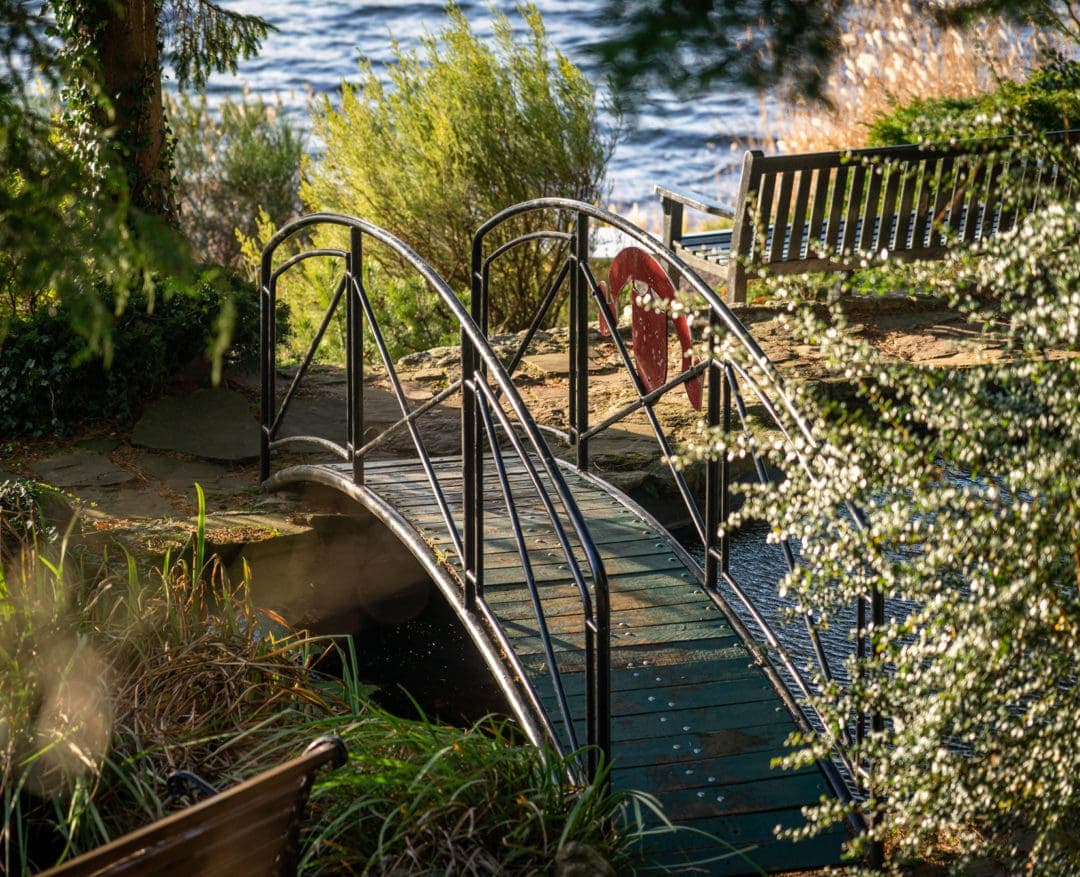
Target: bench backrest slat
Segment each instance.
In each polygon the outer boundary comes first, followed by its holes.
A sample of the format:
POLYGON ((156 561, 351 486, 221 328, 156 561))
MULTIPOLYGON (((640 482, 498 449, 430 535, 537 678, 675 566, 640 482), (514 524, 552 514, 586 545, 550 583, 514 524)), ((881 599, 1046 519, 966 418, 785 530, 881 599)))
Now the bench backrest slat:
POLYGON ((804 227, 806 223, 806 215, 815 173, 813 169, 807 168, 798 172, 798 183, 796 190, 788 248, 789 258, 802 258, 804 235, 804 227))
POLYGON ((768 260, 770 263, 784 261, 786 257, 785 242, 788 236, 794 174, 788 173, 781 176, 778 194, 772 205, 770 226, 771 230, 771 235, 768 260))
POLYGON ((912 246, 912 234, 915 223, 915 218, 913 214, 918 187, 922 179, 926 164, 920 160, 911 166, 900 169, 897 176, 900 190, 895 232, 891 244, 893 248, 908 248, 912 246))
POLYGON ((811 216, 807 233, 808 243, 807 257, 811 257, 815 252, 819 252, 823 249, 826 238, 825 213, 828 200, 829 188, 832 175, 828 169, 819 168, 814 171, 815 177, 815 184, 811 216))
MULTIPOLYGON (((848 170, 847 166, 840 166, 832 173, 833 183, 830 198, 828 229, 823 241, 823 252, 834 252, 840 248, 842 241, 841 237, 844 202, 844 195, 846 191, 848 170)), ((829 173, 829 169, 823 169, 825 173, 829 173)))
POLYGON ((879 232, 880 206, 880 201, 882 186, 882 168, 876 165, 867 167, 867 190, 861 218, 861 226, 858 247, 859 251, 867 251, 874 250, 877 236, 879 232))
POLYGON ((847 198, 843 234, 840 249, 843 255, 851 254, 856 247, 857 235, 863 210, 863 196, 867 169, 865 165, 860 164, 853 167, 849 175, 850 179, 850 188, 847 194, 847 198))
POLYGON ((901 183, 905 175, 905 170, 892 164, 887 164, 883 170, 885 176, 881 210, 880 231, 876 244, 878 249, 885 248, 894 249, 898 246, 897 239, 897 232, 899 228, 897 205, 901 183))
POLYGON ((761 177, 756 206, 757 213, 752 244, 753 248, 749 253, 754 261, 765 264, 768 260, 768 239, 769 229, 768 218, 775 195, 775 185, 776 175, 764 173, 761 177))

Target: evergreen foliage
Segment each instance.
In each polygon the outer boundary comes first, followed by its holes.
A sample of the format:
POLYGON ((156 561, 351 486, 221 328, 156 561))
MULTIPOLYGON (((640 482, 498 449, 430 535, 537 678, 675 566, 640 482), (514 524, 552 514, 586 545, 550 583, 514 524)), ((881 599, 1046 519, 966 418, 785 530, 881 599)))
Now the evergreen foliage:
MULTIPOLYGON (((66 302, 12 319, 0 351, 0 435, 8 437, 62 435, 78 423, 100 419, 133 417, 147 400, 158 396, 184 369, 195 363, 200 370, 208 368, 215 352, 228 345, 230 360, 254 362, 258 344, 258 304, 254 288, 237 276, 207 270, 180 289, 170 289, 168 281, 133 293, 115 321, 112 336, 114 356, 110 366, 87 354, 83 339, 70 331, 73 319, 66 302)), ((114 293, 103 285, 94 291, 95 298, 108 313, 116 309, 114 293)))

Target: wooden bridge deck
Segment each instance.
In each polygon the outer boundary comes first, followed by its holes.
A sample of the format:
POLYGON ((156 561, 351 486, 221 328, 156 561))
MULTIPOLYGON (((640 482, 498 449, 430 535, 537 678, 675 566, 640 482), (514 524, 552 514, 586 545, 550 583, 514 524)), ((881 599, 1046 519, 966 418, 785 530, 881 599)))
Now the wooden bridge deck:
MULTIPOLYGON (((833 793, 819 768, 784 773, 769 767, 796 724, 766 673, 758 665, 719 607, 699 584, 699 572, 663 528, 602 483, 565 468, 563 474, 588 524, 609 576, 611 600, 613 783, 655 794, 674 823, 707 831, 746 853, 704 865, 705 874, 740 874, 838 864, 846 834, 840 829, 797 844, 775 840, 773 827, 802 825, 801 807, 833 793)), ((506 464, 572 714, 584 717, 585 682, 581 602, 547 516, 531 491, 523 467, 506 464)), ((533 607, 523 582, 522 564, 490 460, 485 468, 485 599, 501 622, 556 730, 563 730, 533 607)), ((461 569, 425 474, 416 461, 367 463, 364 484, 394 507, 456 575, 461 569)), ((658 839, 654 850, 659 862, 673 864, 726 852, 701 834, 681 832, 658 839)), ((460 527, 462 506, 460 459, 437 460, 436 472, 460 527)), ((328 464, 326 474, 345 483, 351 479, 348 467, 328 464)), ((587 739, 582 718, 578 739, 587 739)))

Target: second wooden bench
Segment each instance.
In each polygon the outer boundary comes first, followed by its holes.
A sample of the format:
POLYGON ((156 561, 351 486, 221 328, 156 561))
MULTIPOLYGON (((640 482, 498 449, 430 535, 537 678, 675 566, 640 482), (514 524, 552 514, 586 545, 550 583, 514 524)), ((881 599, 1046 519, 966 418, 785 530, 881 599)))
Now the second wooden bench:
MULTIPOLYGON (((911 145, 832 152, 767 156, 757 149, 745 153, 737 201, 730 207, 693 194, 657 186, 663 210, 664 244, 705 276, 726 276, 728 302, 745 303, 748 277, 758 268, 777 274, 847 271, 860 267, 864 254, 908 260, 939 259, 958 245, 970 244, 1013 227, 1019 216, 1038 207, 1039 193, 1059 184, 1059 164, 1037 160, 1014 138, 932 146, 911 145), (731 229, 690 233, 683 232, 685 207, 733 220, 731 229), (1029 192, 1014 199, 1010 192, 1029 192)), ((1080 140, 1080 129, 1046 135, 1050 141, 1073 145, 1080 140)))

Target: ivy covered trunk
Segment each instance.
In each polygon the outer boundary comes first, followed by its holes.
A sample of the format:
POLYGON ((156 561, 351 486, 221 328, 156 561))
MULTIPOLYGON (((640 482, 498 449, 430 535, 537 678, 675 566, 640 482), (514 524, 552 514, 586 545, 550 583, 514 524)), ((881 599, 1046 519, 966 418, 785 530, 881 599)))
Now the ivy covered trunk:
POLYGON ((156 0, 114 0, 107 2, 91 1, 85 6, 94 53, 100 64, 100 84, 113 109, 113 143, 127 177, 132 205, 149 213, 176 220, 176 211, 171 182, 171 164, 163 102, 158 24, 159 4, 156 0))

